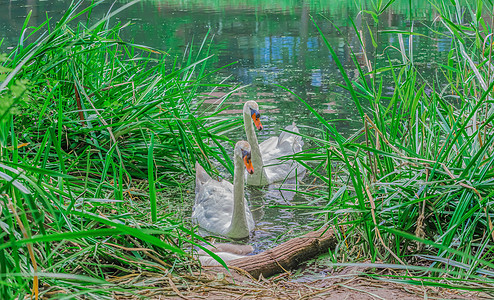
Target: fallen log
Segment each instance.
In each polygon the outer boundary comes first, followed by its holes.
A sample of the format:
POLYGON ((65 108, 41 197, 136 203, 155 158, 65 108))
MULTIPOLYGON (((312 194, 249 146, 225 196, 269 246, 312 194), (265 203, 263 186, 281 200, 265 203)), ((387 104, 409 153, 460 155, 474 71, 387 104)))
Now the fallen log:
POLYGON ((296 267, 301 263, 325 251, 329 248, 334 248, 336 245, 336 237, 332 229, 324 228, 317 231, 309 233, 303 236, 295 238, 281 244, 274 248, 258 254, 228 261, 226 262, 228 266, 239 268, 247 272, 256 279, 262 274, 263 277, 266 277, 283 272, 296 267))

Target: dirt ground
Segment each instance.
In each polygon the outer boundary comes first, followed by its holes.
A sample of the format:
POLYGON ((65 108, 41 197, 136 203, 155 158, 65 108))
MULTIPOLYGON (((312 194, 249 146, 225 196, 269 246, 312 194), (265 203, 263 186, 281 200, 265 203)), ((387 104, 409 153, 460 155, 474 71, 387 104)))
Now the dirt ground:
MULTIPOLYGON (((386 268, 390 265, 366 262, 357 263, 350 266, 335 268, 329 255, 320 255, 315 258, 301 257, 291 258, 298 262, 308 259, 293 269, 289 271, 282 267, 283 259, 274 254, 281 252, 286 255, 285 247, 290 241, 271 249, 271 257, 278 265, 285 272, 268 278, 254 278, 246 271, 229 263, 229 271, 221 267, 208 267, 196 265, 187 271, 168 275, 143 272, 129 275, 116 279, 114 282, 123 286, 140 287, 137 291, 133 290, 136 299, 225 299, 343 299, 354 300, 381 299, 492 299, 494 294, 490 286, 485 286, 484 290, 490 293, 451 288, 444 288, 452 282, 459 286, 463 284, 470 288, 482 288, 481 283, 476 286, 471 282, 448 281, 448 276, 442 277, 439 281, 426 280, 432 283, 436 283, 442 286, 427 286, 417 280, 406 283, 392 282, 391 278, 407 278, 399 276, 407 275, 404 270, 386 268), (275 251, 279 246, 281 251, 275 251)), ((261 254, 244 257, 242 261, 248 258, 254 263, 259 262, 261 254)), ((318 245, 326 245, 326 239, 303 236, 308 239, 315 239, 318 245)), ((114 294, 116 299, 129 299, 129 294, 123 295, 114 294)), ((273 274, 273 272, 265 273, 252 273, 255 274, 273 274)))
POLYGON ((341 299, 356 300, 379 299, 398 299, 402 300, 413 299, 492 299, 488 294, 477 292, 468 292, 444 288, 388 282, 371 278, 362 274, 360 270, 353 268, 344 268, 328 277, 316 280, 295 281, 288 272, 269 279, 260 278, 258 281, 239 270, 231 270, 233 274, 228 274, 225 270, 217 267, 211 267, 200 274, 196 274, 192 276, 184 277, 182 283, 170 278, 168 282, 173 282, 173 286, 160 293, 153 293, 150 299, 341 299))

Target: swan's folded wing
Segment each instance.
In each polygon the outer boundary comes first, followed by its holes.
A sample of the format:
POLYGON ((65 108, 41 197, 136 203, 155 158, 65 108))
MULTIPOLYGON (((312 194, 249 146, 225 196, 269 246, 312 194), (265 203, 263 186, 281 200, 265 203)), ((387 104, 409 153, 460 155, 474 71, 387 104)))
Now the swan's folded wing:
POLYGON ((276 150, 278 143, 278 137, 272 137, 268 139, 259 144, 259 146, 262 158, 263 158, 263 162, 266 162, 266 157, 272 156, 271 155, 271 153, 278 151, 276 150))
POLYGON ((298 178, 302 178, 304 174, 305 168, 294 160, 288 158, 284 159, 280 159, 281 157, 290 156, 302 150, 302 145, 298 143, 293 144, 293 139, 285 139, 285 142, 281 143, 275 148, 271 148, 271 150, 266 152, 261 151, 263 154, 263 161, 265 165, 265 171, 267 176, 270 180, 272 182, 284 181, 285 179, 297 176, 298 178))
POLYGON ((202 185, 196 194, 192 215, 192 219, 203 228, 209 231, 220 234, 225 234, 230 225, 232 212, 233 212, 233 185, 227 181, 223 181, 219 182, 215 180, 209 180, 206 184, 202 185))
POLYGON ((293 122, 292 125, 286 126, 285 129, 286 131, 281 132, 277 142, 278 142, 277 146, 281 146, 281 144, 287 143, 293 146, 290 147, 294 150, 294 153, 299 152, 302 150, 303 142, 302 137, 298 135, 294 134, 295 133, 299 133, 299 129, 293 122))
POLYGON ((195 193, 197 194, 198 192, 205 183, 212 179, 211 177, 205 170, 197 161, 195 166, 196 172, 196 184, 195 193))
POLYGON ((294 140, 292 136, 283 142, 275 142, 276 144, 274 145, 271 143, 269 148, 262 147, 261 150, 263 161, 265 165, 277 163, 279 158, 285 156, 289 156, 301 151, 303 146, 298 143, 293 144, 294 140))
POLYGON ((219 181, 209 178, 211 179, 199 186, 199 190, 196 185, 196 192, 195 203, 196 205, 208 201, 214 205, 216 205, 216 202, 227 203, 231 201, 233 205, 233 184, 225 180, 219 181))

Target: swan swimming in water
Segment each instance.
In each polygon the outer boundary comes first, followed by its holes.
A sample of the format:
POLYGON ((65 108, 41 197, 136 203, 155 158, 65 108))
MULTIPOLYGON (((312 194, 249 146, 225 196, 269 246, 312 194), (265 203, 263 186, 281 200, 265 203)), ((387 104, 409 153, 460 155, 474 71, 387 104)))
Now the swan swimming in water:
MULTIPOLYGON (((267 185, 297 176, 297 180, 301 180, 305 174, 305 167, 292 160, 282 161, 278 159, 279 157, 291 155, 302 151, 303 142, 301 137, 292 133, 287 132, 283 132, 277 137, 272 137, 260 144, 259 145, 253 124, 253 122, 259 131, 263 129, 260 119, 260 116, 258 104, 254 101, 247 101, 244 105, 243 112, 244 126, 248 141, 251 146, 252 152, 252 162, 256 172, 253 174, 246 175, 248 185, 267 185)), ((299 131, 294 122, 293 124, 285 127, 285 130, 298 133, 299 131)))
POLYGON ((251 148, 248 142, 244 141, 240 141, 236 143, 234 150, 234 177, 233 184, 225 180, 217 181, 210 177, 203 168, 196 162, 196 194, 192 217, 202 228, 214 233, 238 239, 248 237, 250 232, 254 229, 255 224, 250 210, 244 197, 244 169, 247 169, 249 174, 253 174, 254 170, 251 159, 251 148))

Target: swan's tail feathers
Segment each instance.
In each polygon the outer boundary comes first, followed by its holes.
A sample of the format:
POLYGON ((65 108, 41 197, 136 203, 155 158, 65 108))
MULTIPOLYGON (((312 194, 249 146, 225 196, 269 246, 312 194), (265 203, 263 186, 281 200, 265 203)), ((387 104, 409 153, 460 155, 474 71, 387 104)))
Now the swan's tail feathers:
POLYGON ((211 179, 210 175, 204 169, 197 161, 195 166, 196 172, 196 189, 195 187, 196 194, 200 188, 203 184, 211 179))

